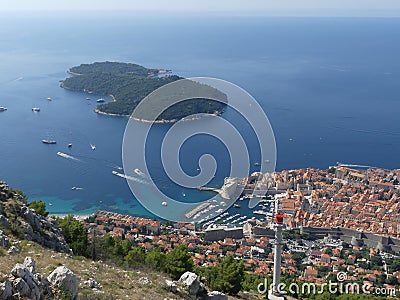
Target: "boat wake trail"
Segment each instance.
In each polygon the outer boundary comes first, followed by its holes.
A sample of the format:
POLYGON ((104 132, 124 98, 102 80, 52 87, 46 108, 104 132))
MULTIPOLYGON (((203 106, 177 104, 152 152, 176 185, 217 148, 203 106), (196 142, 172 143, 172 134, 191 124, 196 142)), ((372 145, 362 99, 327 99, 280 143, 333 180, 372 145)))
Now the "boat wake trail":
POLYGON ((150 183, 142 179, 137 178, 133 176, 128 175, 121 173, 115 172, 117 171, 112 171, 112 175, 113 174, 122 178, 124 178, 128 180, 133 181, 144 184, 148 184, 150 183))
POLYGON ((65 153, 59 151, 58 153, 57 151, 57 155, 59 155, 61 157, 72 160, 76 161, 80 161, 81 160, 65 153))

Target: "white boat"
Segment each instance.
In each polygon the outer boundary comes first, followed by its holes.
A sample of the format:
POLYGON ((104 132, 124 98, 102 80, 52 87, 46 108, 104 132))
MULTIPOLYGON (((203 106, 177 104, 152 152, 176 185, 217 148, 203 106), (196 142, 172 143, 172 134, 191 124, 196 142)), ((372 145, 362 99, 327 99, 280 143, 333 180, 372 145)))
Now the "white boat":
POLYGON ((47 99, 48 101, 52 101, 52 98, 48 97, 47 99))
POLYGON ((162 206, 167 206, 168 205, 167 202, 163 201, 165 202, 162 202, 162 206))
POLYGON ((75 186, 70 189, 72 190, 81 190, 84 188, 79 187, 75 187, 75 186))
POLYGON ((99 99, 95 101, 98 103, 102 103, 106 101, 102 98, 99 99))
POLYGON ((34 107, 33 106, 32 111, 37 112, 41 111, 40 110, 40 108, 38 107, 34 107))
POLYGON ((1 105, 0 110, 0 112, 5 111, 8 109, 6 107, 2 107, 1 105))
POLYGON ((135 167, 134 171, 136 174, 142 177, 145 177, 145 175, 140 169, 136 168, 135 167))
POLYGON ((44 139, 43 138, 42 143, 47 144, 56 144, 56 142, 57 141, 48 139, 44 139))
POLYGON ((92 150, 96 150, 96 146, 94 144, 90 144, 90 146, 92 150))

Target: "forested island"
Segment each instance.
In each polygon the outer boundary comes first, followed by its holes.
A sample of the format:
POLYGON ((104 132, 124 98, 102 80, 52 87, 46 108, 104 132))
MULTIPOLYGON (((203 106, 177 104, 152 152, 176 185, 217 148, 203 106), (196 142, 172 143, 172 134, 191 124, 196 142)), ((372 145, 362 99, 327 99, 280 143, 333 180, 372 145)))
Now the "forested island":
MULTIPOLYGON (((102 114, 121 116, 130 116, 142 99, 155 90, 164 85, 184 78, 174 75, 170 75, 169 71, 161 69, 152 69, 146 68, 137 64, 106 61, 108 62, 97 62, 90 64, 83 64, 71 68, 68 72, 71 76, 61 82, 61 87, 71 90, 85 92, 90 94, 103 95, 110 95, 114 101, 98 105, 95 111, 102 114)), ((175 121, 193 114, 203 113, 214 114, 221 114, 227 102, 227 96, 220 91, 212 87, 192 81, 188 80, 191 91, 202 92, 212 97, 205 98, 195 98, 181 102, 170 107, 161 114, 156 120, 162 121, 175 121), (222 103, 211 99, 219 99, 222 103)), ((146 119, 145 113, 140 119, 146 119)))

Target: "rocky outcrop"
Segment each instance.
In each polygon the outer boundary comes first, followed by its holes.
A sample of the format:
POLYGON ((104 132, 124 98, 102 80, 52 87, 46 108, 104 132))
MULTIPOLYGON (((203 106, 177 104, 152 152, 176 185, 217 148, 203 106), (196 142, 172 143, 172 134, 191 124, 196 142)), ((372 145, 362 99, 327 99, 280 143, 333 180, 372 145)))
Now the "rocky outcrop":
POLYGON ((190 295, 196 295, 199 293, 200 289, 200 282, 198 277, 199 276, 194 273, 190 272, 185 272, 180 278, 178 281, 178 283, 186 289, 190 295))
POLYGON ((47 277, 39 273, 36 273, 36 261, 31 257, 26 257, 23 264, 18 263, 13 267, 7 281, 0 282, 0 299, 31 299, 35 300, 52 299, 57 299, 61 291, 65 297, 65 292, 69 293, 71 300, 76 300, 78 296, 78 280, 74 273, 64 266, 58 267, 47 277))
POLYGON ((26 257, 23 264, 17 263, 11 271, 10 280, 0 284, 0 296, 3 292, 4 298, 0 297, 0 299, 5 299, 10 298, 10 287, 11 289, 11 295, 14 295, 14 298, 21 297, 37 300, 48 298, 52 298, 53 294, 49 287, 48 281, 39 274, 35 274, 35 266, 36 264, 34 259, 30 257, 26 257))
POLYGON ((47 277, 47 279, 53 287, 55 287, 59 289, 62 289, 70 293, 71 297, 72 300, 78 299, 78 279, 76 275, 70 270, 66 267, 65 266, 61 266, 57 268, 47 277))
MULTIPOLYGON (((29 208, 24 197, 16 193, 11 191, 6 183, 0 181, 0 224, 6 231, 10 231, 13 235, 21 239, 33 241, 41 245, 60 252, 70 252, 70 249, 65 240, 59 227, 54 219, 38 215, 34 210, 29 208)), ((4 245, 3 232, 0 232, 0 246, 4 245)))

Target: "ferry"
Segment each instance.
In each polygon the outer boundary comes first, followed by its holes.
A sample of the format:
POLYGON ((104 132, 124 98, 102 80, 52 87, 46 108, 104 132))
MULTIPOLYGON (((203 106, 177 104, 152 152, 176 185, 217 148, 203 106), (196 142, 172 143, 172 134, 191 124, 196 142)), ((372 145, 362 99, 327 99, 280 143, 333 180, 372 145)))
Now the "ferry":
POLYGON ((0 110, 0 112, 5 111, 8 109, 6 107, 2 107, 1 105, 0 110))
POLYGON ((41 139, 42 143, 47 144, 56 144, 56 141, 54 140, 43 139, 42 141, 41 139))
POLYGON ((41 109, 37 107, 33 107, 32 110, 32 111, 37 112, 41 111, 39 110, 41 109))
POLYGON ((98 103, 102 103, 106 101, 102 98, 99 99, 95 101, 98 103))

